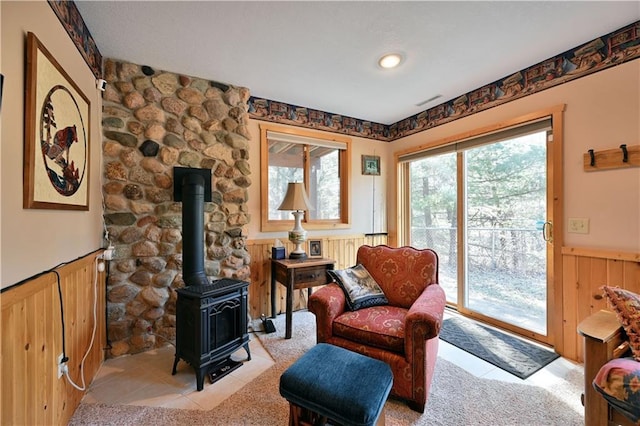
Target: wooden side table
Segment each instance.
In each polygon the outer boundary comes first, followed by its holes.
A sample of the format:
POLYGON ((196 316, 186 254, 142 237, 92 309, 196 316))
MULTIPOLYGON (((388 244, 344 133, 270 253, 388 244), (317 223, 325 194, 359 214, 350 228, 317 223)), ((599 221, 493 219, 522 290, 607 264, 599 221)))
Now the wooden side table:
POLYGON ((312 258, 310 259, 272 259, 271 268, 271 298, 272 318, 276 317, 276 282, 279 282, 286 287, 286 329, 285 338, 290 340, 292 332, 293 291, 299 289, 307 288, 310 296, 312 287, 328 284, 331 280, 326 271, 334 269, 335 261, 331 259, 321 258, 312 258))

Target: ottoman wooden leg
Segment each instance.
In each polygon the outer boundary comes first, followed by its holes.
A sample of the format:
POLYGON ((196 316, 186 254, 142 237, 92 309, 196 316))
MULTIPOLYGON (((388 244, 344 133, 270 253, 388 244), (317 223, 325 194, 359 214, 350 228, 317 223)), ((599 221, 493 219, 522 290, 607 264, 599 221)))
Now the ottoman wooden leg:
MULTIPOLYGON (((310 410, 296 405, 290 402, 290 407, 289 426, 325 426, 328 421, 328 418, 310 410)), ((385 410, 384 407, 376 423, 376 426, 385 426, 385 410)))
POLYGON ((327 422, 327 418, 315 412, 300 406, 290 403, 290 407, 289 426, 324 426, 327 422))

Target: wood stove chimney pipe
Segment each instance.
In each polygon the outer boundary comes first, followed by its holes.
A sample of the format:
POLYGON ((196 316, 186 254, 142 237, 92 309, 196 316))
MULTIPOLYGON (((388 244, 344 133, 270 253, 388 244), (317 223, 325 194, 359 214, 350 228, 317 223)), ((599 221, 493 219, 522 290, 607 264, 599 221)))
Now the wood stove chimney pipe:
POLYGON ((204 212, 205 190, 205 181, 201 173, 191 173, 185 172, 182 178, 182 215, 183 261, 183 280, 186 286, 199 285, 206 285, 211 284, 204 273, 204 212))

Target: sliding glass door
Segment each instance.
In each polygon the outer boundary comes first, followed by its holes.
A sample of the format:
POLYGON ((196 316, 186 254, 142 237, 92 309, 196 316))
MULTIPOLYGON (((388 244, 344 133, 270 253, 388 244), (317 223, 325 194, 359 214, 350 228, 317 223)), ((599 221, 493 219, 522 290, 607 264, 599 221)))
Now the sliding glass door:
POLYGON ((448 303, 463 313, 547 342, 547 330, 549 283, 548 259, 552 252, 549 248, 551 229, 548 201, 553 199, 550 195, 547 148, 551 145, 549 120, 508 130, 400 157, 402 168, 401 185, 408 190, 409 196, 403 198, 405 215, 409 224, 404 230, 405 242, 420 248, 432 248, 438 253, 440 261, 440 282, 445 290, 448 303))

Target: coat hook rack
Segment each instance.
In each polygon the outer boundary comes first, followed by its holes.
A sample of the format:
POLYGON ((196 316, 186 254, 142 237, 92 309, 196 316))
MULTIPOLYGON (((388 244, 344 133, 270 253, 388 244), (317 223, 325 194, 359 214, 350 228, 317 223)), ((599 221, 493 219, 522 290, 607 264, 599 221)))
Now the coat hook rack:
POLYGON ((628 152, 626 143, 619 146, 622 150, 623 154, 623 162, 626 163, 628 162, 628 152))
POLYGON ((590 149, 583 155, 583 170, 589 172, 594 171, 635 167, 640 167, 640 145, 629 146, 626 144, 621 144, 619 148, 597 151, 590 149))

